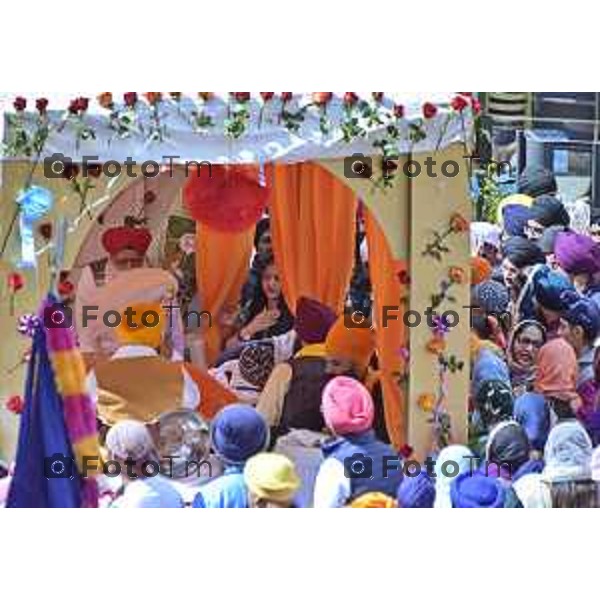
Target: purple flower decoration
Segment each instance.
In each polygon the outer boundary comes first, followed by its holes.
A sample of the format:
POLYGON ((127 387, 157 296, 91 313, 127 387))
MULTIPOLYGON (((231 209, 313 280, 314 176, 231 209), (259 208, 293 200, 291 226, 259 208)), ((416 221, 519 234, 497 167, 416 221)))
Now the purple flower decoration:
POLYGON ((28 337, 33 338, 35 332, 37 328, 41 325, 41 321, 39 317, 34 314, 26 314, 21 316, 20 316, 18 320, 17 331, 21 334, 28 337))
POLYGON ((436 316, 432 320, 434 324, 432 330, 435 336, 444 338, 449 332, 449 328, 446 323, 442 316, 436 316))
POLYGON ((408 348, 406 347, 401 347, 398 352, 400 358, 406 362, 408 361, 410 357, 410 353, 408 348))

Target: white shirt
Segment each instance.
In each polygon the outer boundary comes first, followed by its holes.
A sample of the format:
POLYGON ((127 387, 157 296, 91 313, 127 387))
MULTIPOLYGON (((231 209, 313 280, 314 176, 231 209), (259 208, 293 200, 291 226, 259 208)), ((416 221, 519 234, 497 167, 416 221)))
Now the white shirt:
POLYGON ((314 498, 313 508, 337 508, 344 507, 347 503, 351 495, 351 486, 350 479, 345 476, 343 463, 333 457, 329 457, 323 461, 321 465, 315 481, 314 498))
MULTIPOLYGON (((195 382, 184 367, 182 367, 184 382, 183 398, 182 400, 184 408, 195 410, 200 403, 200 392, 195 382)), ((140 346, 126 345, 121 347, 112 355, 110 360, 125 358, 144 357, 154 357, 158 356, 157 352, 152 348, 145 346, 140 346)), ((98 399, 97 380, 95 373, 92 369, 87 376, 86 385, 91 399, 96 404, 98 399)))
POLYGON ((112 503, 111 507, 120 508, 184 508, 184 502, 180 494, 168 479, 160 474, 152 477, 134 480, 126 485, 123 495, 112 503))

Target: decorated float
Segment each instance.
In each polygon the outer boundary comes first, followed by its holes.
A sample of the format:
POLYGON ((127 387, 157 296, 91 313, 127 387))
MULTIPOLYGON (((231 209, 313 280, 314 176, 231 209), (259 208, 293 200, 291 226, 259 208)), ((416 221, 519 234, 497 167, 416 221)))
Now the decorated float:
MULTIPOLYGON (((215 316, 237 300, 249 264, 255 225, 265 210, 269 210, 275 259, 283 282, 283 293, 290 308, 303 295, 317 299, 342 313, 354 263, 356 214, 360 202, 366 226, 378 364, 381 375, 387 429, 396 448, 410 444, 418 458, 449 441, 466 442, 469 363, 469 253, 468 222, 471 210, 468 188, 472 125, 479 108, 471 93, 302 93, 194 92, 104 93, 0 95, 0 138, 2 145, 0 180, 0 251, 1 255, 0 350, 0 458, 10 459, 14 452, 30 340, 27 336, 28 315, 35 314, 50 288, 64 301, 75 298, 86 268, 96 268, 106 257, 100 241, 107 228, 144 223, 154 238, 148 252, 151 265, 179 273, 202 308, 215 316), (426 318, 430 306, 438 315, 452 310, 460 318, 426 318)), ((216 325, 203 333, 204 354, 209 364, 219 347, 221 333, 216 325)))

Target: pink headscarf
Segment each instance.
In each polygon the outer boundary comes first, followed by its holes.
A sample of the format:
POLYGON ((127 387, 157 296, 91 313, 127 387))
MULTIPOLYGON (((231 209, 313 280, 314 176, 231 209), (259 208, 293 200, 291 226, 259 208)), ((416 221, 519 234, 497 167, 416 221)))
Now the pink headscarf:
POLYGON ((322 398, 322 410, 325 422, 329 428, 339 435, 364 432, 372 427, 374 416, 374 408, 372 399, 370 394, 364 385, 352 378, 344 376, 339 376, 331 380, 324 388, 322 398))

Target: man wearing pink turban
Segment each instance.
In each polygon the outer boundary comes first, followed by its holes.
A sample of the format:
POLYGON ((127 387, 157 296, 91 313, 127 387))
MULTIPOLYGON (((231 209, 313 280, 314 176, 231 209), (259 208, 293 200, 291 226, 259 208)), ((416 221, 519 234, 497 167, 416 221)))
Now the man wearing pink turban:
POLYGON ((356 498, 371 492, 380 492, 394 497, 402 478, 402 462, 393 448, 377 439, 372 428, 374 417, 374 407, 372 398, 365 386, 355 379, 341 375, 331 380, 324 388, 321 406, 325 423, 334 435, 334 439, 323 445, 322 450, 325 459, 321 465, 315 483, 314 508, 326 508, 343 507, 356 498))

